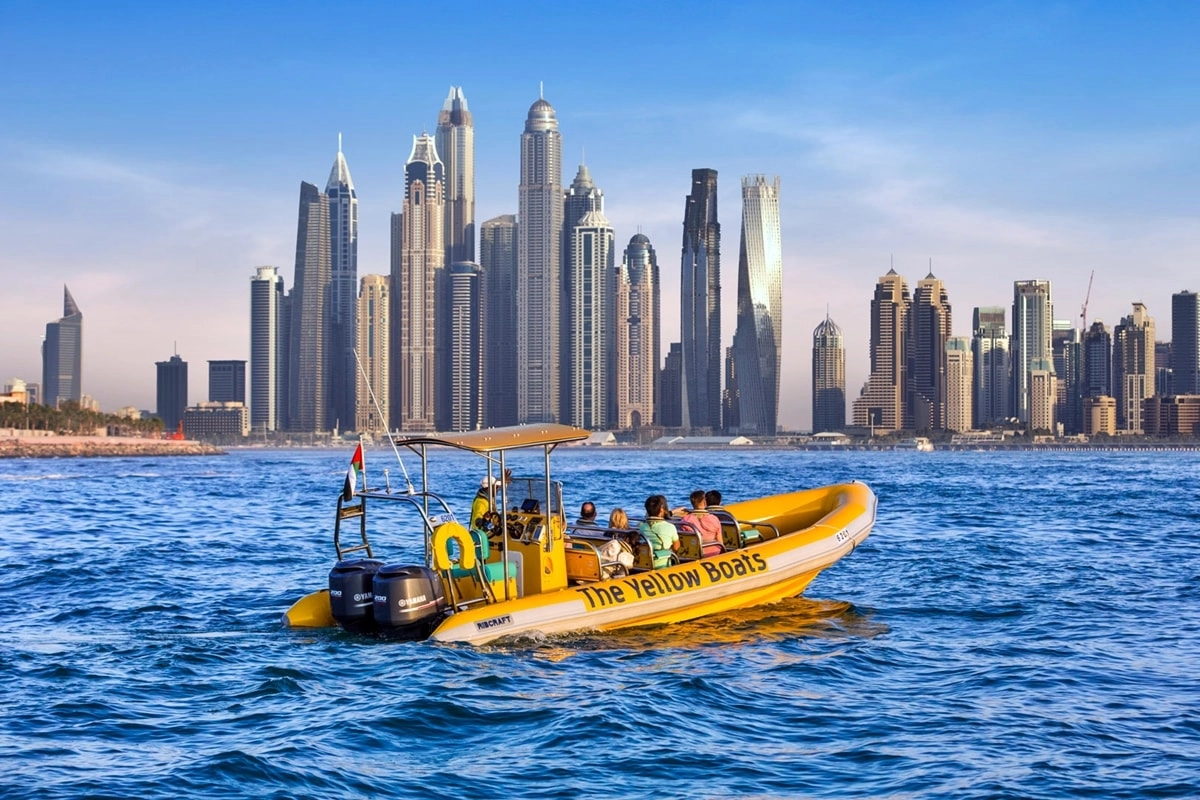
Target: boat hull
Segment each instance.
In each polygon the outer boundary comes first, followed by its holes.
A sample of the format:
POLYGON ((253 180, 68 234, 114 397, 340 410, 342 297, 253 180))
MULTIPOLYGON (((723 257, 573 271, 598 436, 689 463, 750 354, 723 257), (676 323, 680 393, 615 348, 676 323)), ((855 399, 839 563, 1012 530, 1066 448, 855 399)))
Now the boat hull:
POLYGON ((481 606, 451 615, 432 634, 433 640, 483 644, 498 638, 536 633, 553 634, 587 630, 608 631, 628 627, 675 623, 723 612, 774 602, 801 594, 819 573, 849 553, 868 536, 875 520, 875 496, 864 484, 854 483, 754 500, 728 507, 740 521, 777 525, 781 536, 721 555, 596 583, 568 587, 554 592, 481 606), (789 520, 812 519, 816 521, 799 528, 787 527, 789 520))
MULTIPOLYGON (((875 521, 876 498, 868 487, 858 482, 752 500, 727 507, 739 521, 777 529, 779 536, 719 555, 603 581, 571 586, 551 592, 478 606, 449 615, 431 632, 435 641, 485 644, 502 637, 589 631, 610 631, 629 627, 668 624, 779 601, 801 594, 818 574, 848 554, 868 536, 875 521)), ((316 627, 336 624, 329 609, 328 590, 303 597, 284 617, 292 627, 316 627)))

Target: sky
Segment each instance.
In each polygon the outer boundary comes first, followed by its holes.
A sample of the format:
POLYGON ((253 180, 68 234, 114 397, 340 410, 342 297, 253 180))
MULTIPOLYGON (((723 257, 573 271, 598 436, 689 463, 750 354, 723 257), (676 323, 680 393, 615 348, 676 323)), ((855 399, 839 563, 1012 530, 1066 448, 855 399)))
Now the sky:
POLYGON ((1200 287, 1200 8, 1191 3, 1033 2, 934 3, 453 3, 28 3, 0 0, 0 163, 9 186, 0 196, 0 378, 40 382, 44 324, 61 316, 64 283, 84 313, 84 389, 106 409, 155 406, 155 363, 177 352, 189 363, 189 402, 207 400, 207 360, 249 358, 249 282, 257 265, 275 264, 292 286, 299 182, 326 183, 340 134, 359 198, 359 275, 389 272, 389 214, 399 210, 412 136, 432 130, 450 85, 463 86, 476 127, 476 222, 516 211, 520 133, 540 83, 557 113, 564 146, 564 185, 583 159, 601 190, 620 250, 639 229, 656 248, 662 277, 662 348, 679 339, 679 265, 684 204, 693 167, 718 169, 722 248, 722 332, 727 345, 735 329, 741 177, 758 173, 781 177, 784 310, 780 425, 789 430, 811 425, 811 332, 828 313, 845 333, 848 409, 869 373, 869 307, 876 280, 893 266, 912 287, 930 271, 947 285, 955 335, 968 336, 974 306, 1011 306, 1013 280, 1050 279, 1058 319, 1102 319, 1111 326, 1144 301, 1163 341, 1170 338, 1170 294, 1200 287))

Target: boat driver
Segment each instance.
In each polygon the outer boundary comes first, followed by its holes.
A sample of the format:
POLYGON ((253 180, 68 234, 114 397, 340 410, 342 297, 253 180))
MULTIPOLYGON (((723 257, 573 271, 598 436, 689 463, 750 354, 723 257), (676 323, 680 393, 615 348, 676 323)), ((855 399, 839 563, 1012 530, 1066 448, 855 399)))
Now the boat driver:
MULTIPOLYGON (((470 527, 486 531, 486 522, 490 514, 496 511, 496 504, 501 486, 499 478, 488 476, 481 479, 480 486, 472 502, 470 516, 470 527)), ((508 485, 512 479, 512 470, 506 470, 504 476, 504 484, 508 485)))

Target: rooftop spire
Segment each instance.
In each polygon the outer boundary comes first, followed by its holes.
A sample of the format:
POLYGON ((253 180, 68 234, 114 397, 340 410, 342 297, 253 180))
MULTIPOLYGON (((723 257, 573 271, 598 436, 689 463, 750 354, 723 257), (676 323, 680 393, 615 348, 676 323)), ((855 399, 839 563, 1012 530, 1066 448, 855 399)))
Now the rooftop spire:
POLYGON ((353 182, 342 149, 342 133, 338 132, 338 151, 327 182, 326 193, 335 188, 343 186, 350 190, 354 189, 353 182))

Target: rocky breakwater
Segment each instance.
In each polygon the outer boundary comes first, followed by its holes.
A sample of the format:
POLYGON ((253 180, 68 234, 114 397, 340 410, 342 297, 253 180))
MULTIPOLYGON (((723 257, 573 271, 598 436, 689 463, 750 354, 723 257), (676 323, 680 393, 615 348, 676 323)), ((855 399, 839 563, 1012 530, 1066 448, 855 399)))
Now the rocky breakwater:
POLYGON ((128 437, 88 436, 17 436, 0 436, 0 458, 150 456, 218 455, 225 452, 215 446, 195 441, 128 437))

